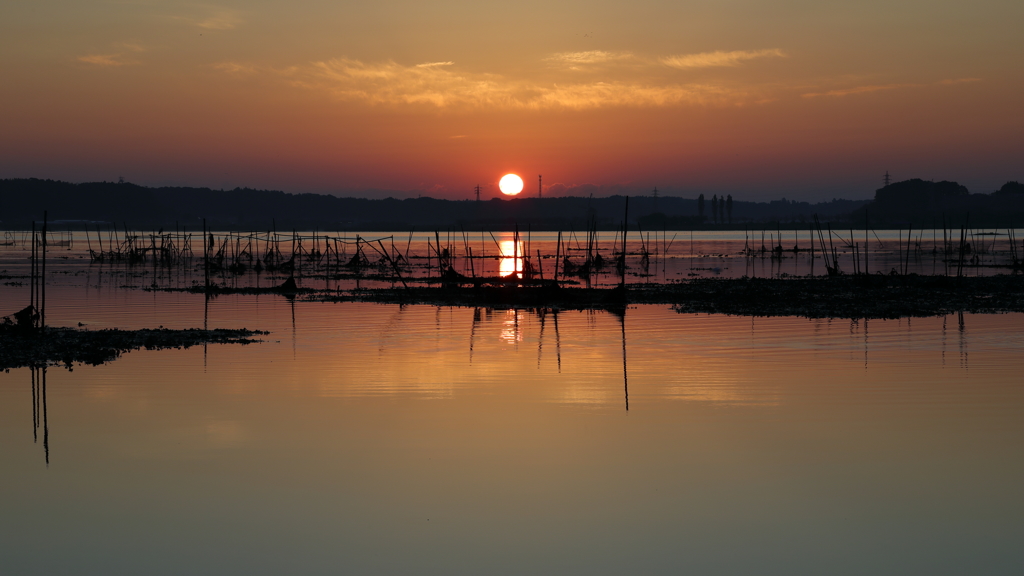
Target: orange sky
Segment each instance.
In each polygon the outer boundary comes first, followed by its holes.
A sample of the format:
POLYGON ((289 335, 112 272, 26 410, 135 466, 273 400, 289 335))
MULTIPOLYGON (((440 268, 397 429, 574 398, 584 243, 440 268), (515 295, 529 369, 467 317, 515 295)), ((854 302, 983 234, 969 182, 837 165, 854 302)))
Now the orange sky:
POLYGON ((1009 2, 781 2, 521 2, 511 5, 469 1, 346 3, 314 1, 199 4, 163 1, 87 2, 17 0, 0 6, 0 101, 4 110, 0 138, 0 177, 42 177, 79 181, 124 178, 145 185, 245 186, 293 191, 357 193, 371 188, 467 199, 478 182, 492 196, 502 173, 517 171, 534 193, 538 173, 547 184, 592 185, 637 193, 654 188, 683 196, 728 192, 740 199, 870 197, 887 169, 897 178, 954 179, 976 192, 989 192, 1008 180, 1024 180, 1024 115, 1019 104, 1024 85, 1024 42, 1017 29, 1024 7, 1009 2))

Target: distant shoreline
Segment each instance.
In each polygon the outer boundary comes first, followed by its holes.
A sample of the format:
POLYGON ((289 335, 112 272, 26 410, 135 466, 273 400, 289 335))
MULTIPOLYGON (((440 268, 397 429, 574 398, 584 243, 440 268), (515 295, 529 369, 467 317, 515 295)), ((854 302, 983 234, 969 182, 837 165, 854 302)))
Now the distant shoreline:
POLYGON ((97 182, 79 184, 41 179, 0 179, 0 229, 25 230, 47 218, 54 229, 198 230, 203 229, 243 232, 308 230, 331 231, 427 230, 552 231, 589 230, 618 231, 626 225, 630 231, 695 230, 806 230, 815 220, 838 229, 1005 228, 1024 223, 1024 186, 1012 181, 992 194, 973 194, 955 182, 933 182, 916 179, 893 183, 875 191, 874 200, 835 199, 815 203, 790 201, 783 198, 766 202, 702 195, 692 198, 653 195, 592 197, 574 196, 523 196, 477 200, 450 200, 427 197, 370 199, 242 188, 226 190, 186 187, 150 188, 129 183, 97 182))

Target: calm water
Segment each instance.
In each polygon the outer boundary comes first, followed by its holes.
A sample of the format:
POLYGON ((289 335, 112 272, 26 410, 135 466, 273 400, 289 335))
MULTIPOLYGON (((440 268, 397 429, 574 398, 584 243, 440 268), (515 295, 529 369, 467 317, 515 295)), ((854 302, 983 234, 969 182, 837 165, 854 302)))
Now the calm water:
MULTIPOLYGON (((1024 568, 1024 417, 1024 315, 969 315, 895 321, 839 321, 678 314, 663 306, 631 306, 623 316, 606 312, 568 312, 293 302, 277 296, 226 296, 205 303, 203 296, 123 289, 109 277, 70 268, 49 287, 47 316, 51 324, 102 327, 249 327, 272 331, 262 344, 132 352, 105 366, 47 369, 45 399, 28 368, 0 374, 0 568, 3 574, 647 574, 1020 574, 1024 568)), ((23 306, 28 287, 2 285, 3 314, 23 306)))

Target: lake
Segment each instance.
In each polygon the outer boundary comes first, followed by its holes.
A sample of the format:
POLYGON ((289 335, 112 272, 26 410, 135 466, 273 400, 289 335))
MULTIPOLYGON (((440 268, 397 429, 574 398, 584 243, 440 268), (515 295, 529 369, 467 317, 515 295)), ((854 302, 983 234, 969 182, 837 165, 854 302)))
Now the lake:
MULTIPOLYGON (((669 306, 631 305, 624 312, 472 308, 311 302, 270 295, 229 295, 207 300, 202 294, 142 291, 152 278, 91 264, 73 250, 48 276, 47 322, 54 326, 251 328, 271 331, 260 343, 132 352, 107 365, 0 372, 0 565, 6 574, 560 574, 686 573, 707 574, 1019 574, 1024 567, 1024 450, 1024 314, 963 315, 895 320, 841 320, 677 314, 669 306)), ((9 278, 0 290, 5 315, 28 303, 22 246, 0 252, 9 278)), ((196 276, 191 275, 159 282, 188 285, 196 276)))

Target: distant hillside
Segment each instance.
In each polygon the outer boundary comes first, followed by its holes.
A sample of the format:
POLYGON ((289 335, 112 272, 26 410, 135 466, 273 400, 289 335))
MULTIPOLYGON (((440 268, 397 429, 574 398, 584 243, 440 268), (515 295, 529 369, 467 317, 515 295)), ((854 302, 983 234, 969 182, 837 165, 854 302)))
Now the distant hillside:
MULTIPOLYGON (((40 179, 0 179, 0 228, 15 229, 30 227, 33 220, 41 221, 45 209, 51 222, 62 228, 115 224, 137 229, 173 229, 176 225, 194 229, 201 227, 203 217, 210 227, 220 229, 266 230, 274 226, 279 230, 318 228, 324 230, 444 229, 449 228, 508 230, 514 227, 554 230, 586 227, 592 219, 600 229, 616 229, 623 220, 626 204, 625 196, 602 198, 570 197, 495 199, 479 202, 469 200, 409 199, 362 199, 250 189, 216 190, 205 188, 150 188, 128 183, 95 182, 78 184, 40 179)), ((816 204, 783 200, 761 203, 734 200, 729 214, 723 197, 718 211, 713 212, 713 198, 705 198, 703 218, 700 213, 698 198, 648 197, 629 197, 629 219, 632 228, 724 228, 771 222, 809 223, 816 212, 822 220, 841 221, 868 201, 835 200, 816 204)))

